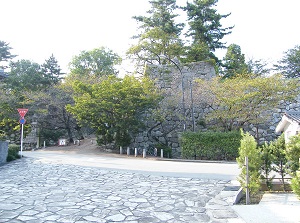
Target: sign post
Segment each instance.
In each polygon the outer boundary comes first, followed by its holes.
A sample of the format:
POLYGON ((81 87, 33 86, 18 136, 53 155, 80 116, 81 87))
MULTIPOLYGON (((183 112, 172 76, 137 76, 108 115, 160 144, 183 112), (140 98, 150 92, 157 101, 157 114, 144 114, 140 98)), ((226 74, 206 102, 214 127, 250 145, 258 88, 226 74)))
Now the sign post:
POLYGON ((21 142, 20 155, 22 159, 23 143, 23 129, 24 129, 23 125, 25 124, 26 120, 25 121, 24 117, 26 114, 28 110, 29 109, 22 108, 18 109, 17 109, 21 118, 20 119, 19 121, 21 125, 21 142))

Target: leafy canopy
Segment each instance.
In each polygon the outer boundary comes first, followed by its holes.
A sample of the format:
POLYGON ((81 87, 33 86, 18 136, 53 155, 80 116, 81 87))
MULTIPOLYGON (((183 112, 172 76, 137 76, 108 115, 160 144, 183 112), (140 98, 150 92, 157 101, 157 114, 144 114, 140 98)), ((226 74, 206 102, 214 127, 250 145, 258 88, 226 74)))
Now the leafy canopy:
POLYGON ((98 48, 97 48, 90 51, 83 51, 78 55, 73 57, 73 58, 69 65, 70 71, 70 73, 76 76, 77 75, 85 77, 90 76, 94 76, 98 77, 102 76, 117 75, 118 73, 116 69, 115 70, 115 66, 120 64, 121 62, 121 58, 115 53, 112 50, 102 47, 98 48))
POLYGON ((284 56, 283 57, 278 63, 279 64, 275 65, 276 70, 282 73, 285 77, 290 78, 299 78, 300 76, 300 45, 296 45, 295 47, 286 51, 284 56))
POLYGON ((156 106, 159 96, 156 92, 153 82, 146 78, 139 80, 131 76, 126 76, 122 79, 112 76, 110 76, 99 83, 95 84, 91 84, 83 83, 78 81, 74 83, 75 98, 74 96, 75 106, 67 106, 67 110, 73 114, 81 124, 87 124, 97 131, 98 142, 105 144, 110 143, 114 141, 116 145, 124 146, 129 144, 132 136, 136 133, 138 129, 142 127, 143 115, 145 111, 156 106))
POLYGON ((253 124, 255 125, 263 123, 270 118, 271 113, 270 111, 278 105, 281 100, 290 100, 296 98, 298 83, 294 80, 288 80, 284 79, 279 75, 275 75, 270 77, 266 77, 248 78, 244 76, 239 76, 234 78, 222 80, 222 78, 218 77, 208 81, 198 80, 199 85, 196 90, 199 92, 200 96, 198 103, 203 103, 210 108, 210 112, 206 117, 209 121, 213 121, 225 130, 238 130, 246 124, 253 124))

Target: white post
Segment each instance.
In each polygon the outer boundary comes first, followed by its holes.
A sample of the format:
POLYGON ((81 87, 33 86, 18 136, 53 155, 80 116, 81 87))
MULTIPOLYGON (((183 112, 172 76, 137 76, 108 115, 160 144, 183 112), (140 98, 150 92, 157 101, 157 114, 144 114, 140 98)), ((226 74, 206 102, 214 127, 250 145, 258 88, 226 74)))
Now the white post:
POLYGON ((130 149, 131 148, 127 147, 127 156, 130 156, 130 149))
POLYGON ((137 148, 135 148, 135 157, 137 157, 138 153, 137 148))
POLYGON ((146 149, 143 149, 143 158, 146 158, 146 149))
POLYGON ((122 155, 123 154, 122 147, 121 145, 120 147, 120 154, 122 155))
POLYGON ((161 149, 161 158, 163 158, 163 149, 161 149))
POLYGON ((249 189, 249 168, 248 161, 248 157, 245 157, 246 174, 246 205, 250 204, 250 200, 249 189))
POLYGON ((45 149, 46 145, 44 140, 44 144, 43 148, 45 149))
POLYGON ((20 155, 22 158, 23 144, 23 124, 21 124, 21 146, 20 150, 21 148, 20 155))

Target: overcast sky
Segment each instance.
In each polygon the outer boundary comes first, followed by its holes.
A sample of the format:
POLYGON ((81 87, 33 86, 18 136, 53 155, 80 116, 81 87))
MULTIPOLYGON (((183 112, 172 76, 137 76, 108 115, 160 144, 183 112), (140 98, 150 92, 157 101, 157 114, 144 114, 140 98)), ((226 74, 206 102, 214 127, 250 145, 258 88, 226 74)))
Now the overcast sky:
MULTIPOLYGON (((74 55, 78 55, 83 50, 90 50, 103 46, 109 48, 123 57, 132 42, 130 37, 137 34, 137 25, 132 16, 145 14, 149 7, 148 0, 0 0, 1 11, 0 40, 7 42, 13 49, 12 53, 19 55, 16 59, 28 59, 41 64, 53 53, 64 71, 74 55)), ((275 62, 281 58, 283 52, 300 44, 300 31, 299 27, 300 15, 300 0, 219 0, 217 9, 220 14, 232 13, 229 17, 221 22, 225 26, 235 26, 232 33, 225 38, 227 45, 234 43, 239 45, 247 58, 264 59, 271 63, 275 62)), ((186 0, 177 0, 179 5, 185 4, 186 0)), ((225 52, 218 52, 222 56, 225 52)))

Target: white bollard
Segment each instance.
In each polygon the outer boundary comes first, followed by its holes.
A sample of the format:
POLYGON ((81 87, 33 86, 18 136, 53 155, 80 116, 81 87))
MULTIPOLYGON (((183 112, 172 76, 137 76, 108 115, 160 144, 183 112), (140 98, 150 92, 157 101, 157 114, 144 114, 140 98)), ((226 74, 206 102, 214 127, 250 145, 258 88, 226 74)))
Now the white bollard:
POLYGON ((130 156, 130 149, 131 148, 127 147, 127 156, 130 156))
POLYGON ((44 145, 43 147, 45 150, 46 144, 44 140, 44 145))
POLYGON ((122 156, 123 153, 122 146, 120 146, 120 153, 122 156))
POLYGON ((161 149, 161 158, 163 158, 163 149, 161 149))
POLYGON ((137 157, 138 153, 138 151, 136 147, 135 149, 135 157, 137 157))
POLYGON ((146 158, 146 149, 143 149, 143 158, 146 158))

